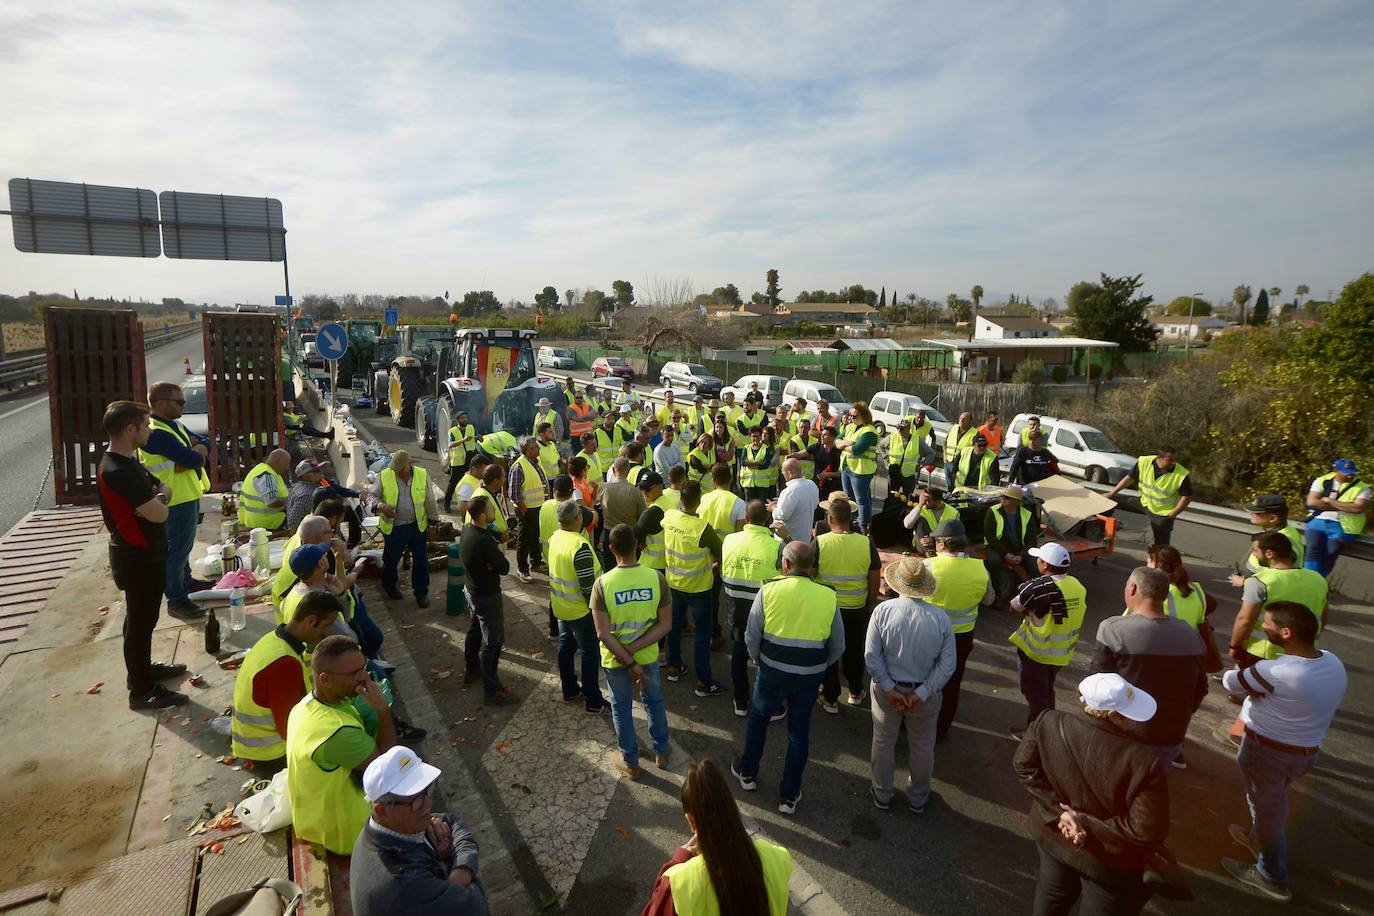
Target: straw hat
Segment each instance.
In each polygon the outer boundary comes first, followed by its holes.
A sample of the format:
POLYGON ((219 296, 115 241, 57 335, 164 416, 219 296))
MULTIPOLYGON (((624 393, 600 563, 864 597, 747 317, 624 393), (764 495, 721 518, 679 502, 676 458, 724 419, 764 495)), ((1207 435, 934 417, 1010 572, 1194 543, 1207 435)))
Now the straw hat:
POLYGON ((884 572, 884 578, 889 587, 895 592, 901 595, 914 598, 928 597, 936 591, 937 583, 934 575, 926 564, 923 558, 905 554, 901 559, 888 565, 884 572))
POLYGON ((827 498, 819 503, 819 507, 828 511, 833 504, 841 502, 848 502, 852 511, 857 511, 858 507, 857 503, 847 497, 844 492, 840 490, 836 490, 830 494, 827 498))

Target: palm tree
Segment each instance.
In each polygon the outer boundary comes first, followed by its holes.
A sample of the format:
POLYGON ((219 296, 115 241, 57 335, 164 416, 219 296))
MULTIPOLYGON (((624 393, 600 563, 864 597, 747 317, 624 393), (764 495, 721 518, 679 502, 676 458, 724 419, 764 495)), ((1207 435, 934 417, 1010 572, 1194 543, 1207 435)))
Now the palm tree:
POLYGON ((1240 323, 1243 327, 1246 323, 1245 319, 1246 315, 1246 305, 1251 298, 1251 288, 1247 285, 1242 284, 1237 286, 1233 291, 1233 301, 1238 308, 1240 323))
POLYGON ((970 291, 973 307, 972 317, 970 321, 969 332, 969 340, 973 339, 977 316, 981 299, 984 295, 984 291, 982 285, 974 285, 970 291))
POLYGON ((1300 305, 1301 298, 1309 294, 1310 290, 1308 284, 1300 284, 1295 288, 1295 292, 1297 303, 1300 305))

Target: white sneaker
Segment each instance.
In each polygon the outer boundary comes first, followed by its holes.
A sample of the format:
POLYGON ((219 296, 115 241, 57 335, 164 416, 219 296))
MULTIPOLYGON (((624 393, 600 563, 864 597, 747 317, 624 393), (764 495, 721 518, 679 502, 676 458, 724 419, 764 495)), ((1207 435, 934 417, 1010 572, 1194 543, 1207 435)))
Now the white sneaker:
POLYGON ((838 702, 831 702, 826 700, 822 697, 818 697, 818 702, 826 713, 834 715, 838 715, 840 711, 838 702))
POLYGON ((799 791, 797 796, 791 800, 785 799, 780 799, 778 807, 779 812, 789 816, 795 814, 796 809, 801 799, 801 794, 799 791))

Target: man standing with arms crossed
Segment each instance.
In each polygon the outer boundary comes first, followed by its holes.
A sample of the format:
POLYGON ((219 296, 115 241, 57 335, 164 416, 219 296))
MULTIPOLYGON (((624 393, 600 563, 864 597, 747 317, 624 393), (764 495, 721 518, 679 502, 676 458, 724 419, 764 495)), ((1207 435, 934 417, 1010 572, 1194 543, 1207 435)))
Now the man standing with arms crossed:
POLYGON ((533 583, 531 568, 543 562, 539 533, 539 509, 547 499, 548 481, 539 461, 540 442, 532 437, 526 437, 520 441, 520 456, 512 465, 508 485, 508 492, 515 503, 520 523, 516 554, 518 577, 525 584, 533 583))
POLYGON ((661 572, 639 564, 636 558, 637 539, 631 526, 621 524, 611 531, 608 540, 617 565, 595 580, 590 601, 596 632, 601 644, 601 661, 611 695, 612 719, 622 757, 616 769, 630 779, 639 780, 639 751, 632 709, 633 694, 638 690, 646 710, 657 765, 664 770, 669 766, 669 730, 659 674, 659 641, 671 628, 671 602, 666 581, 661 572))
POLYGON ((748 716, 743 754, 731 764, 731 771, 745 791, 757 790, 757 774, 771 718, 785 706, 787 715, 788 745, 779 791, 779 812, 792 816, 801 798, 801 783, 809 752, 809 734, 813 702, 825 671, 845 653, 845 633, 834 591, 810 579, 815 554, 811 545, 794 542, 784 546, 781 577, 764 583, 751 606, 745 636, 747 650, 758 666, 748 716))
POLYGON ((194 437, 179 421, 184 411, 185 397, 181 387, 163 380, 152 385, 147 394, 152 411, 148 441, 139 450, 139 459, 159 482, 170 487, 169 514, 165 526, 167 545, 164 588, 169 614, 181 620, 199 620, 206 612, 188 597, 191 575, 188 559, 194 545, 200 514, 200 496, 209 489, 209 480, 205 472, 209 449, 198 437, 194 437))
POLYGON ((1357 477, 1357 465, 1352 459, 1344 458, 1334 462, 1332 472, 1314 480, 1306 499, 1306 505, 1316 513, 1306 528, 1307 557, 1305 567, 1328 577, 1344 547, 1365 529, 1370 487, 1357 477))
POLYGON ((125 619, 123 625, 123 646, 130 710, 160 709, 187 704, 188 696, 169 690, 161 682, 184 674, 187 666, 151 662, 151 643, 163 596, 165 569, 165 527, 171 488, 158 482, 135 457, 135 451, 147 442, 150 432, 148 407, 131 401, 115 401, 108 406, 101 421, 109 443, 98 470, 98 490, 103 519, 110 536, 109 559, 114 581, 125 597, 125 619))

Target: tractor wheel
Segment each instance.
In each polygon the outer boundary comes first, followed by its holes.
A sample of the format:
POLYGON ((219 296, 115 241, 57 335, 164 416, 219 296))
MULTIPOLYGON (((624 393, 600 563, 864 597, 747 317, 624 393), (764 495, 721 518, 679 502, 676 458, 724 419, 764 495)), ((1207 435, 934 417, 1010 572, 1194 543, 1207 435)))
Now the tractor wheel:
POLYGON ((336 369, 337 375, 334 384, 338 388, 353 390, 354 357, 351 349, 345 351, 337 363, 336 369))
POLYGON ((373 375, 372 393, 375 410, 378 415, 386 415, 388 411, 389 377, 386 371, 378 369, 373 375))
POLYGON ((446 473, 449 468, 448 447, 448 431, 452 426, 453 413, 448 398, 441 398, 436 408, 435 437, 436 448, 438 452, 440 466, 446 473))
POLYGON ((411 427, 415 426, 416 406, 423 389, 422 369, 420 367, 400 366, 392 368, 390 380, 389 405, 393 422, 402 427, 411 427))
POLYGON ((422 451, 434 450, 437 437, 436 430, 429 411, 429 403, 433 399, 422 399, 416 403, 415 414, 415 439, 418 449, 422 451))

